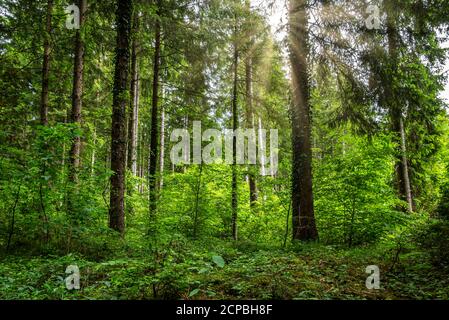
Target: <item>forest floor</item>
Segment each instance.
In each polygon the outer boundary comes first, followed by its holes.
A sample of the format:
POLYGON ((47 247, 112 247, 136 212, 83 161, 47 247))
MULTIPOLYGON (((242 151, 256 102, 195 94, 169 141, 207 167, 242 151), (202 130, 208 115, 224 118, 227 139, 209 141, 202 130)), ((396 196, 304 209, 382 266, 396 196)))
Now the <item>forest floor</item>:
POLYGON ((449 271, 447 267, 438 268, 429 262, 429 258, 425 252, 415 251, 402 252, 379 245, 352 249, 345 249, 319 244, 302 245, 286 249, 265 248, 253 245, 222 243, 216 245, 197 243, 187 245, 174 243, 146 254, 131 252, 112 258, 91 259, 75 254, 57 256, 43 255, 32 257, 16 256, 3 256, 0 261, 0 299, 449 299, 449 271), (80 272, 80 290, 67 290, 65 283, 65 271, 68 265, 78 265, 80 272), (366 267, 370 265, 377 265, 380 269, 380 290, 367 290, 365 283, 367 276, 366 267))

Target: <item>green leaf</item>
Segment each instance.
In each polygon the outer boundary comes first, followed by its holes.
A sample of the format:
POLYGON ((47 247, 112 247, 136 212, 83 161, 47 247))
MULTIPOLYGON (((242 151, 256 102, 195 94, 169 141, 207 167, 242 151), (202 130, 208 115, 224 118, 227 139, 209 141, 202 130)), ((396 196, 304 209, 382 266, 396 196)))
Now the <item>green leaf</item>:
POLYGON ((222 268, 225 266, 225 262, 223 258, 220 256, 213 256, 212 258, 213 262, 219 267, 222 268))
POLYGON ((200 290, 201 289, 196 289, 192 290, 189 294, 189 297, 191 297, 197 294, 200 290))

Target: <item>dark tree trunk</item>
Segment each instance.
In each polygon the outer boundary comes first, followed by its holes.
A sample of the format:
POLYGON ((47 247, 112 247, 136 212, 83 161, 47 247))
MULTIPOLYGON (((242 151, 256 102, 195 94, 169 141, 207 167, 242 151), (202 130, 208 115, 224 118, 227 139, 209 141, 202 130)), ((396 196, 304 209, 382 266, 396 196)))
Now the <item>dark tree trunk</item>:
POLYGON ((125 184, 126 141, 126 107, 128 102, 126 95, 129 86, 128 77, 131 20, 132 16, 132 0, 118 0, 116 16, 117 22, 117 36, 113 98, 112 130, 111 139, 111 169, 113 173, 111 177, 110 207, 109 212, 109 227, 123 234, 125 227, 124 206, 125 184))
POLYGON ((307 29, 308 20, 307 16, 305 0, 290 0, 290 10, 289 14, 290 32, 290 58, 292 70, 293 99, 291 107, 292 125, 292 142, 293 148, 292 171, 292 216, 293 240, 314 240, 318 239, 318 234, 315 221, 314 212, 312 182, 312 162, 311 139, 310 104, 308 66, 307 60, 308 56, 307 29))
POLYGON ((152 105, 151 118, 149 162, 149 204, 150 216, 155 216, 157 208, 157 179, 156 175, 158 155, 158 127, 159 123, 158 118, 159 82, 161 46, 161 30, 160 19, 161 1, 158 0, 157 18, 155 22, 155 43, 153 69, 152 105))
MULTIPOLYGON (((84 53, 84 42, 82 38, 81 31, 77 30, 75 37, 74 62, 73 84, 72 95, 72 99, 71 122, 80 125, 81 121, 82 98, 83 86, 84 53)), ((80 164, 80 159, 81 139, 79 135, 73 138, 70 154, 70 179, 75 182, 78 180, 78 172, 80 164)), ((85 12, 87 4, 85 0, 78 0, 78 6, 80 10, 80 29, 83 26, 85 18, 85 12)))
POLYGON ((137 149, 138 125, 139 103, 139 78, 137 56, 138 45, 136 35, 139 29, 138 22, 138 13, 136 12, 134 16, 133 35, 132 45, 131 64, 131 79, 130 102, 129 114, 128 129, 128 161, 127 159, 128 168, 135 176, 137 173, 137 149))
POLYGON ((46 25, 44 39, 44 51, 43 55, 42 76, 42 89, 41 94, 40 117, 40 123, 45 126, 48 125, 48 116, 49 94, 49 82, 50 60, 51 50, 50 43, 52 24, 53 0, 49 0, 47 3, 46 20, 46 25))

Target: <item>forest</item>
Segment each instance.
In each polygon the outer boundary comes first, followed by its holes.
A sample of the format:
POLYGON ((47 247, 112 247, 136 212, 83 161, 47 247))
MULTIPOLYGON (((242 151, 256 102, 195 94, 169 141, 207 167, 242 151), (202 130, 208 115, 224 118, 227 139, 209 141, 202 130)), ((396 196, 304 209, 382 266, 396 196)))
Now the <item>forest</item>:
POLYGON ((0 0, 0 300, 335 300, 449 300, 449 48, 449 1, 443 0, 0 0))

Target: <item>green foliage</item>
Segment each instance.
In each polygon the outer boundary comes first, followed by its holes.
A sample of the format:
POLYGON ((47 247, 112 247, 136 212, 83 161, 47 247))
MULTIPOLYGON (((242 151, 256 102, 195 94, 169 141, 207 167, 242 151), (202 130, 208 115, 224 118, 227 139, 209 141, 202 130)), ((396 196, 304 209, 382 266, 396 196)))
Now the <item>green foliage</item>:
POLYGON ((222 268, 225 266, 225 262, 223 258, 220 256, 213 256, 212 258, 213 262, 219 267, 222 268))
POLYGON ((356 138, 346 135, 340 140, 333 142, 345 148, 331 157, 325 157, 316 164, 315 177, 315 201, 319 228, 321 232, 321 240, 327 243, 343 243, 349 246, 375 242, 386 232, 401 223, 401 214, 393 209, 398 202, 391 187, 390 180, 393 174, 391 148, 386 137, 376 137, 367 143, 364 139, 356 138))
MULTIPOLYGON (((358 26, 365 17, 365 6, 358 2, 319 1, 312 4, 317 22, 310 25, 310 90, 314 208, 320 239, 317 243, 291 243, 291 182, 292 163, 290 74, 286 69, 285 44, 271 34, 266 13, 239 1, 162 1, 161 7, 147 1, 134 1, 140 28, 131 35, 137 44, 139 111, 137 127, 137 172, 126 172, 125 231, 122 236, 108 228, 111 164, 111 126, 115 33, 115 1, 90 1, 85 23, 80 32, 85 45, 81 122, 71 125, 74 31, 65 29, 64 1, 56 0, 52 16, 48 126, 39 125, 42 85, 42 45, 45 38, 46 1, 3 0, 0 12, 0 230, 0 299, 388 299, 405 298, 448 299, 449 205, 449 122, 440 95, 444 80, 442 67, 446 52, 441 48, 449 7, 443 0, 422 3, 426 8, 417 8, 414 0, 397 1, 401 14, 395 21, 399 39, 396 48, 386 48, 389 30, 368 32, 351 26, 352 13, 358 26), (279 170, 274 176, 261 176, 258 166, 237 165, 237 241, 231 240, 231 167, 225 164, 173 165, 169 159, 172 130, 184 127, 191 133, 192 121, 201 121, 204 128, 222 129, 231 127, 233 49, 238 52, 237 79, 237 117, 239 127, 252 126, 279 129, 279 170), (164 157, 158 158, 157 212, 149 212, 148 171, 151 113, 148 107, 158 93, 159 109, 165 111, 164 157), (403 118, 407 161, 416 212, 405 214, 394 183, 395 165, 402 153, 391 115, 397 113, 403 118), (154 24, 158 18, 162 29, 159 92, 153 92, 154 24), (366 265, 379 264, 384 285, 379 292, 368 291, 364 285, 366 265), (68 292, 64 285, 65 269, 71 263, 81 267, 82 289, 68 292), (80 165, 75 180, 71 174, 71 148, 75 136, 81 139, 80 165), (346 8, 332 11, 348 13, 348 25, 328 15, 329 5, 346 8), (255 172, 258 200, 250 205, 249 175, 255 172)), ((129 105, 122 124, 130 125, 129 105)))
POLYGON ((391 257, 385 254, 385 246, 371 246, 361 249, 343 250, 335 247, 312 244, 281 251, 275 248, 252 251, 241 250, 234 246, 221 243, 192 243, 175 237, 153 253, 140 251, 140 256, 124 255, 98 261, 93 261, 76 254, 40 257, 6 257, 0 264, 0 299, 81 299, 85 300, 104 299, 271 299, 403 299, 410 298, 445 299, 449 298, 448 282, 441 267, 435 268, 427 264, 422 253, 416 250, 403 255, 393 271, 389 270, 393 262, 391 257), (378 264, 382 271, 382 289, 374 291, 365 289, 365 267, 373 263, 378 264), (65 288, 66 266, 75 264, 80 268, 81 289, 69 291, 65 288), (210 258, 210 250, 226 258, 227 263, 223 268, 217 267, 210 258))

